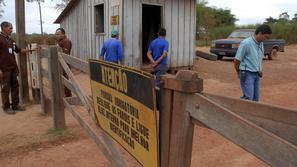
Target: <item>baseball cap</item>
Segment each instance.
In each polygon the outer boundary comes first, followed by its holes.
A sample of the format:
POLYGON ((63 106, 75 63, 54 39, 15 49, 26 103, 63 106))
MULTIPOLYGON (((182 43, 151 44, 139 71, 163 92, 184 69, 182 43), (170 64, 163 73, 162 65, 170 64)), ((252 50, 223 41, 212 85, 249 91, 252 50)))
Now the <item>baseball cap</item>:
POLYGON ((111 33, 112 36, 118 35, 118 31, 116 30, 112 30, 111 33))

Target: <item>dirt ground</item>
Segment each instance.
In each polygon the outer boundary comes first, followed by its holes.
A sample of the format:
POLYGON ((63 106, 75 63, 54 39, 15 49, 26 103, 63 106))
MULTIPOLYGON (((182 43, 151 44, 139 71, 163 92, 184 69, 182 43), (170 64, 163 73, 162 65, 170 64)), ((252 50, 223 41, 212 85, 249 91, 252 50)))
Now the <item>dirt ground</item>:
MULTIPOLYGON (((51 116, 43 116, 41 113, 40 105, 28 105, 26 111, 19 112, 15 115, 7 115, 0 111, 0 167, 107 167, 111 166, 110 164, 100 152, 94 142, 88 136, 70 114, 66 111, 67 125, 67 131, 52 131, 52 124, 53 121, 51 116)), ((192 166, 223 167, 265 167, 269 166, 249 153, 225 139, 215 132, 206 128, 196 126, 195 129, 192 159, 192 166)), ((297 89, 297 71, 297 45, 286 46, 286 53, 279 53, 278 57, 271 61, 264 60, 264 75, 261 88, 261 102, 284 106, 296 109, 297 89)), ((233 59, 227 58, 222 61, 210 61, 200 58, 195 63, 194 68, 204 80, 204 91, 233 97, 241 97, 241 92, 238 79, 233 68, 233 59)), ((86 93, 90 94, 89 78, 84 74, 77 72, 74 74, 86 93)), ((140 166, 132 158, 128 158, 128 162, 129 166, 140 166)), ((208 48, 197 48, 201 50, 208 51, 208 48)), ((129 157, 126 152, 124 157, 129 157)))

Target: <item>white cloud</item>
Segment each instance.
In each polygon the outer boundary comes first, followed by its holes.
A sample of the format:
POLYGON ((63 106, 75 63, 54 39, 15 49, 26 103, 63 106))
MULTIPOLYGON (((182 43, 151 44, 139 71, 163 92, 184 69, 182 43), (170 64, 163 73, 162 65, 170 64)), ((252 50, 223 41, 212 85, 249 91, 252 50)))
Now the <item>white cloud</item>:
MULTIPOLYGON (((235 14, 237 19, 239 19, 236 24, 248 24, 261 23, 270 16, 277 18, 283 12, 287 12, 292 18, 297 11, 297 0, 269 0, 264 1, 258 0, 240 1, 236 0, 207 0, 210 6, 215 6, 220 8, 229 9, 231 10, 232 14, 235 14)), ((53 2, 50 0, 45 0, 46 2, 42 3, 42 12, 44 24, 43 25, 44 32, 50 33, 54 33, 55 29, 59 27, 59 25, 53 23, 58 16, 59 16, 60 12, 54 9, 55 1, 53 2)), ((26 33, 40 33, 40 26, 38 5, 37 2, 29 3, 26 2, 25 10, 26 12, 26 33)), ((14 4, 15 0, 5 0, 6 5, 4 8, 4 12, 3 16, 0 20, 1 22, 5 20, 10 22, 15 26, 15 8, 14 4)))
MULTIPOLYGON (((25 5, 25 9, 26 29, 26 33, 39 33, 41 32, 40 25, 39 8, 37 2, 27 3, 26 1, 25 5)), ((47 33, 54 33, 55 29, 59 27, 59 25, 53 23, 58 16, 59 16, 60 12, 54 9, 54 3, 49 0, 45 0, 45 2, 41 4, 42 9, 43 27, 43 31, 47 33)), ((3 17, 0 20, 1 22, 5 20, 11 22, 14 26, 15 28, 15 3, 14 5, 15 0, 6 0, 5 2, 6 6, 2 9, 4 9, 3 17)))

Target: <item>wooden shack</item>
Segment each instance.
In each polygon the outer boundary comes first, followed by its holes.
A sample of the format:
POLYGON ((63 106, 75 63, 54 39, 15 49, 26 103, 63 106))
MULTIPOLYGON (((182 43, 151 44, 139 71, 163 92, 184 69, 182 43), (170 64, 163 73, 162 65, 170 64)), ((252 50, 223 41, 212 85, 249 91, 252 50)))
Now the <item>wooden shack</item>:
POLYGON ((149 62, 146 56, 147 49, 150 42, 157 37, 157 32, 160 27, 166 28, 167 32, 166 39, 170 42, 169 59, 169 67, 189 67, 193 65, 193 61, 195 54, 196 15, 196 0, 71 0, 67 6, 58 17, 55 22, 65 29, 67 36, 71 39, 73 46, 72 55, 84 59, 93 58, 98 56, 104 41, 110 38, 111 31, 115 29, 119 31, 124 50, 124 61, 125 65, 132 66, 136 68, 142 68, 149 62))

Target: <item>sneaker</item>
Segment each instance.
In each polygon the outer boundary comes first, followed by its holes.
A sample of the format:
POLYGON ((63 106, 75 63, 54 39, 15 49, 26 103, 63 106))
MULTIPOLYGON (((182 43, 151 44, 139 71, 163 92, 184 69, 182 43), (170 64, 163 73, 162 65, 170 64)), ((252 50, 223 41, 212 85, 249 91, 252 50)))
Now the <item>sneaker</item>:
POLYGON ((12 110, 17 111, 24 111, 25 109, 25 107, 20 105, 16 105, 18 106, 14 106, 13 105, 12 110))
POLYGON ((16 114, 16 112, 15 111, 10 109, 11 108, 5 108, 3 109, 4 113, 11 115, 16 114))

